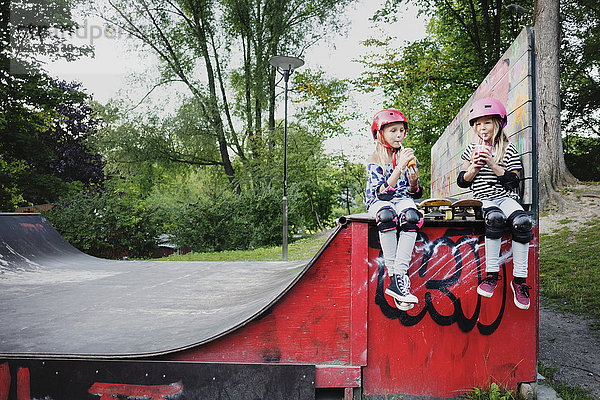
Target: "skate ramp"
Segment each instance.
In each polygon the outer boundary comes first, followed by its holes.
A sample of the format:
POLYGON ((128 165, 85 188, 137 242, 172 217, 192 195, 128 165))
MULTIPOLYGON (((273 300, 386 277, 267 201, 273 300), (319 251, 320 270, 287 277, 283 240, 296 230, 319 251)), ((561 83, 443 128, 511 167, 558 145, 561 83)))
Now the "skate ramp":
POLYGON ((120 358, 159 355, 186 349, 209 342, 238 328, 264 313, 294 285, 311 265, 311 260, 288 262, 180 262, 158 261, 118 261, 101 259, 84 254, 73 247, 39 214, 0 214, 0 320, 0 356, 120 358))

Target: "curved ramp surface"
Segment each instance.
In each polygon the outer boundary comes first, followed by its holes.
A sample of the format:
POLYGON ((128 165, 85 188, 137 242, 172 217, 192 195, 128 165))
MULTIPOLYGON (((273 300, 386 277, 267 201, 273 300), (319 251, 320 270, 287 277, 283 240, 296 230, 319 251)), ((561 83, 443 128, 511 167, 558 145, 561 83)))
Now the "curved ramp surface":
POLYGON ((262 314, 289 290, 310 266, 309 260, 290 262, 179 262, 157 261, 118 261, 101 259, 84 254, 73 247, 39 214, 0 214, 0 336, 0 356, 63 357, 134 357, 165 354, 209 342, 230 332, 262 314))

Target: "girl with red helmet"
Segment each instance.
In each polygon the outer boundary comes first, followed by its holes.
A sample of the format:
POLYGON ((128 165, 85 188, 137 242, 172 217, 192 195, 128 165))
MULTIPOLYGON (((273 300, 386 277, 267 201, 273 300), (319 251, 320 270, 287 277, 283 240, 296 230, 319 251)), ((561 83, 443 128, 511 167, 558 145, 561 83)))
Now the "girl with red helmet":
POLYGON ((502 235, 508 227, 512 234, 513 266, 513 279, 510 285, 513 292, 515 305, 521 309, 528 309, 530 305, 529 287, 526 283, 528 272, 528 261, 529 243, 533 238, 531 217, 524 211, 519 201, 518 189, 520 180, 518 174, 523 169, 517 148, 508 139, 503 129, 508 121, 505 106, 495 98, 484 98, 474 102, 469 111, 469 122, 477 136, 476 142, 469 145, 462 154, 463 164, 457 178, 458 187, 471 189, 474 198, 482 200, 485 224, 486 277, 478 284, 477 293, 485 297, 491 297, 498 282, 501 261, 500 252, 502 235))
POLYGON ((423 192, 419 184, 419 174, 413 149, 401 146, 408 128, 407 118, 400 111, 392 109, 384 109, 376 114, 372 123, 371 132, 376 142, 375 152, 367 158, 366 207, 370 215, 376 219, 385 266, 391 282, 384 292, 393 297, 398 308, 405 311, 411 309, 418 300, 410 291, 409 266, 418 231, 423 223, 423 216, 416 208, 413 198, 420 198, 423 192))

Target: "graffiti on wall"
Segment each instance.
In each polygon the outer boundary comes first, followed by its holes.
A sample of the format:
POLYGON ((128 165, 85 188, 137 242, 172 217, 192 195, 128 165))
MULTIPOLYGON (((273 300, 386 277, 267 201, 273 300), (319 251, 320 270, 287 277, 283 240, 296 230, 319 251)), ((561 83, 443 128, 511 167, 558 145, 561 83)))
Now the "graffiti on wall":
MULTIPOLYGON (((472 229, 462 229, 448 228, 442 236, 432 240, 423 232, 419 232, 409 272, 412 288, 411 292, 419 298, 419 304, 410 311, 399 311, 384 294, 385 288, 389 282, 383 260, 382 251, 377 259, 377 287, 375 295, 375 302, 385 317, 399 321, 403 326, 413 326, 419 324, 427 314, 437 325, 446 326, 456 324, 465 334, 476 328, 483 335, 490 335, 496 331, 500 324, 504 315, 509 293, 506 285, 499 283, 496 296, 501 296, 501 305, 492 316, 486 315, 487 322, 481 321, 482 299, 475 291, 485 272, 485 264, 482 235, 474 235, 472 229)), ((502 282, 507 282, 507 266, 511 257, 507 239, 504 238, 501 269, 502 282)))
MULTIPOLYGON (((137 399, 141 398, 155 400, 162 400, 167 397, 174 400, 174 396, 181 393, 183 389, 183 383, 180 381, 166 385, 143 385, 99 382, 95 382, 88 388, 88 393, 101 400, 106 400, 118 398, 131 399, 137 399)), ((19 368, 16 372, 16 379, 14 391, 16 400, 31 400, 31 380, 29 367, 19 368)), ((0 365, 0 400, 7 400, 11 393, 11 376, 9 363, 5 362, 0 365)), ((52 400, 52 397, 44 394, 43 399, 52 400)))
POLYGON ((533 50, 530 30, 524 29, 467 102, 447 127, 431 150, 431 196, 463 198, 471 196, 469 191, 458 187, 455 181, 462 164, 461 155, 470 142, 476 141, 476 137, 468 122, 468 110, 473 101, 488 96, 495 97, 505 104, 508 112, 508 124, 504 129, 509 139, 516 147, 520 153, 523 164, 523 204, 531 204, 533 198, 531 181, 533 173, 532 149, 533 135, 533 66, 531 54, 533 50))
POLYGON ((236 398, 256 398, 276 400, 286 400, 295 396, 299 398, 308 398, 314 392, 315 372, 314 365, 285 365, 173 362, 169 361, 41 359, 0 359, 0 400, 31 400, 35 399, 58 400, 92 400, 129 399, 166 400, 207 399, 222 400, 236 398), (278 382, 277 386, 271 383, 278 382))

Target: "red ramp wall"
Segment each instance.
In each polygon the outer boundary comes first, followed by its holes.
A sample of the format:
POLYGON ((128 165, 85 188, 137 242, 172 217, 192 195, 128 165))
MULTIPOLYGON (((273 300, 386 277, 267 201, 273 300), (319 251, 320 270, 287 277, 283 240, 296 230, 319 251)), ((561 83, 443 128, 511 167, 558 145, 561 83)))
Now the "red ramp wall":
MULTIPOLYGON (((300 281, 268 312, 236 331, 203 346, 169 356, 172 360, 185 361, 251 363, 304 363, 316 365, 316 387, 361 387, 364 395, 373 397, 390 394, 401 394, 444 398, 456 396, 475 387, 484 387, 492 381, 515 390, 518 383, 535 381, 537 355, 538 287, 537 273, 532 273, 528 282, 532 287, 532 307, 528 310, 516 309, 508 284, 512 277, 512 258, 509 241, 505 237, 502 250, 506 258, 501 270, 502 279, 492 299, 478 297, 476 287, 484 272, 483 221, 427 221, 419 235, 409 270, 414 293, 419 299, 418 305, 406 313, 393 308, 393 300, 382 294, 388 282, 382 262, 377 230, 372 220, 362 214, 349 217, 346 225, 341 228, 300 281)), ((532 245, 530 252, 531 271, 537 271, 535 260, 536 249, 532 245)))
MULTIPOLYGON (((419 305, 405 313, 393 307, 393 301, 382 293, 389 282, 380 255, 381 251, 373 236, 369 242, 369 291, 368 362, 363 371, 363 394, 389 394, 402 393, 440 397, 453 397, 474 387, 484 387, 493 381, 515 390, 519 382, 530 382, 535 380, 537 353, 538 306, 537 297, 538 289, 537 274, 532 273, 528 282, 532 287, 532 305, 529 310, 520 310, 514 304, 509 284, 512 278, 512 257, 508 237, 503 240, 502 253, 506 258, 501 270, 502 279, 492 298, 483 298, 477 294, 476 288, 485 272, 485 256, 483 246, 483 226, 465 227, 446 226, 426 227, 420 234, 410 266, 412 290, 419 300, 419 305)), ((535 248, 531 245, 529 259, 530 265, 535 266, 535 248)), ((376 228, 370 227, 370 236, 377 235, 376 228)))

